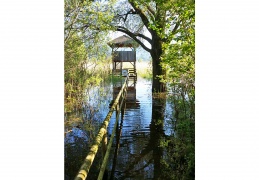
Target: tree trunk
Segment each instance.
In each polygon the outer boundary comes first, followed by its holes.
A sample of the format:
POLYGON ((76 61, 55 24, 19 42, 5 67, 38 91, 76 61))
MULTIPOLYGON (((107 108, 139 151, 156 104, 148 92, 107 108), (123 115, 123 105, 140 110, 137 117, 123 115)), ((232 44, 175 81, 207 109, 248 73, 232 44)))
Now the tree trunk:
POLYGON ((153 73, 153 77, 152 92, 165 92, 166 90, 166 84, 162 82, 160 82, 160 78, 156 76, 163 76, 163 78, 166 74, 164 70, 162 68, 161 63, 162 47, 162 43, 159 37, 154 34, 153 35, 152 44, 152 48, 150 53, 152 58, 153 73))
POLYGON ((161 146, 161 142, 165 142, 164 141, 165 134, 163 129, 164 125, 164 117, 166 100, 162 98, 154 98, 153 96, 152 101, 152 118, 150 126, 150 141, 149 141, 152 147, 153 152, 154 166, 154 179, 160 179, 161 174, 162 175, 161 171, 164 147, 161 146))

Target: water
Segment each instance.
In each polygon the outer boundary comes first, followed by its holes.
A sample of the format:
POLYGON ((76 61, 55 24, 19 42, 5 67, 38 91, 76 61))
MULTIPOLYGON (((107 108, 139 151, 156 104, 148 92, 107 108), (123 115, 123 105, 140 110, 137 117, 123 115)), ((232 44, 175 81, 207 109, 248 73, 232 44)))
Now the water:
MULTIPOLYGON (((138 180, 139 179, 156 179, 160 176, 161 160, 166 152, 160 146, 167 136, 171 136, 174 132, 170 122, 172 111, 170 103, 166 102, 166 101, 159 104, 153 103, 151 89, 151 81, 142 79, 139 78, 135 86, 136 90, 135 101, 126 104, 126 107, 123 118, 119 124, 121 134, 118 147, 116 149, 116 137, 114 139, 108 165, 109 175, 116 179, 138 180), (117 149, 117 153, 113 152, 117 149)), ((90 140, 95 135, 91 135, 81 127, 77 128, 73 128, 72 132, 67 134, 65 138, 65 180, 74 179, 83 160, 87 154, 88 146, 90 140)), ((97 88, 92 89, 88 94, 92 94, 88 100, 93 109, 98 109, 98 111, 93 113, 95 120, 93 123, 97 131, 101 123, 106 116, 109 110, 109 105, 113 98, 113 86, 109 84, 104 86, 104 90, 97 88)), ((108 129, 109 136, 112 132, 115 121, 115 112, 111 119, 108 129)), ((90 173, 95 174, 97 173, 101 162, 95 162, 91 169, 90 173)), ((94 160, 99 161, 101 158, 100 152, 94 160)), ((96 175, 91 175, 86 179, 96 179, 96 175)), ((91 114, 89 110, 85 113, 91 114)))
MULTIPOLYGON (((120 145, 114 175, 115 179, 126 179, 124 178, 133 179, 146 179, 152 177, 153 166, 152 163, 147 165, 148 160, 144 156, 140 158, 138 156, 148 143, 150 136, 150 130, 149 126, 151 122, 152 110, 151 81, 139 80, 136 85, 136 93, 137 105, 133 108, 129 105, 126 104, 126 108, 123 122, 121 122, 122 128, 122 132, 120 140, 120 145), (146 166, 143 169, 142 166, 146 166), (139 160, 136 159, 139 158, 139 160)), ((112 163, 110 160, 110 166, 112 163)), ((114 124, 114 122, 111 123, 114 124)))

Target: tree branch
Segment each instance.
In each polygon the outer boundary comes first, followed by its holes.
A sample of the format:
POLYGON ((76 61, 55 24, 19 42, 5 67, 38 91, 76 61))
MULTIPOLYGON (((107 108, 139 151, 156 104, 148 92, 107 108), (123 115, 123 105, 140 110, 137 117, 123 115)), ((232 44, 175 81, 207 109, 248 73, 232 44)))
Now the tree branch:
MULTIPOLYGON (((138 33, 131 33, 135 36, 137 36, 144 39, 150 43, 151 45, 152 41, 152 40, 146 36, 142 34, 138 33)), ((127 31, 130 31, 124 27, 120 26, 117 26, 117 28, 127 31)))
POLYGON ((123 14, 117 14, 117 17, 121 18, 122 20, 123 18, 124 23, 125 23, 129 14, 136 14, 135 10, 134 12, 133 9, 129 10, 127 13, 123 14), (124 17, 125 15, 125 19, 124 17))
MULTIPOLYGON (((143 49, 147 50, 145 51, 151 52, 151 48, 150 50, 147 46, 143 45, 145 44, 143 43, 138 39, 137 38, 135 34, 122 27, 118 27, 117 30, 118 31, 122 32, 128 35, 143 47, 143 49)), ((146 36, 139 34, 138 36, 141 37, 139 35, 141 35, 143 37, 148 38, 146 36)))
POLYGON ((135 11, 135 13, 139 15, 143 23, 150 32, 152 35, 153 30, 149 28, 149 24, 150 24, 148 19, 142 10, 135 5, 133 1, 129 0, 129 2, 134 9, 135 11))
POLYGON ((172 33, 174 33, 178 28, 180 24, 180 22, 179 22, 177 23, 176 24, 174 28, 173 27, 172 33))

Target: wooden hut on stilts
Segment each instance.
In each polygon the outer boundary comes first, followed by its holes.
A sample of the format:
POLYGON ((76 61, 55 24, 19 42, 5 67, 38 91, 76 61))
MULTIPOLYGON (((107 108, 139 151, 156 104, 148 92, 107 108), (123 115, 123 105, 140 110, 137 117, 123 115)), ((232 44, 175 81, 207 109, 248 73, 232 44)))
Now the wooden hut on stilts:
POLYGON ((108 44, 112 49, 112 74, 115 75, 127 76, 129 74, 130 77, 135 79, 137 78, 136 67, 136 49, 139 45, 138 43, 131 38, 125 35, 123 35, 109 42, 108 44), (127 62, 131 64, 132 66, 132 68, 123 68, 123 63, 124 63, 127 62), (132 50, 124 50, 125 48, 130 49, 132 50))

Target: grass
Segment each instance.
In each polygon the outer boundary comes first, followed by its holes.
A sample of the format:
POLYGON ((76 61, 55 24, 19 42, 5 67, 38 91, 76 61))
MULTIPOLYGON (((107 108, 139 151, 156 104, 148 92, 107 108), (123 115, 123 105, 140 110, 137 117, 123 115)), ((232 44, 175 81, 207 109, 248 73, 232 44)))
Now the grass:
MULTIPOLYGON (((152 79, 152 66, 151 61, 137 61, 136 64, 136 68, 138 77, 141 77, 145 79, 152 79)), ((133 65, 130 63, 125 62, 124 61, 122 69, 127 68, 133 68, 133 65)))
POLYGON ((139 76, 145 79, 152 79, 152 66, 151 62, 147 61, 144 62, 144 61, 140 62, 137 62, 136 67, 137 65, 137 72, 138 76, 139 76))

